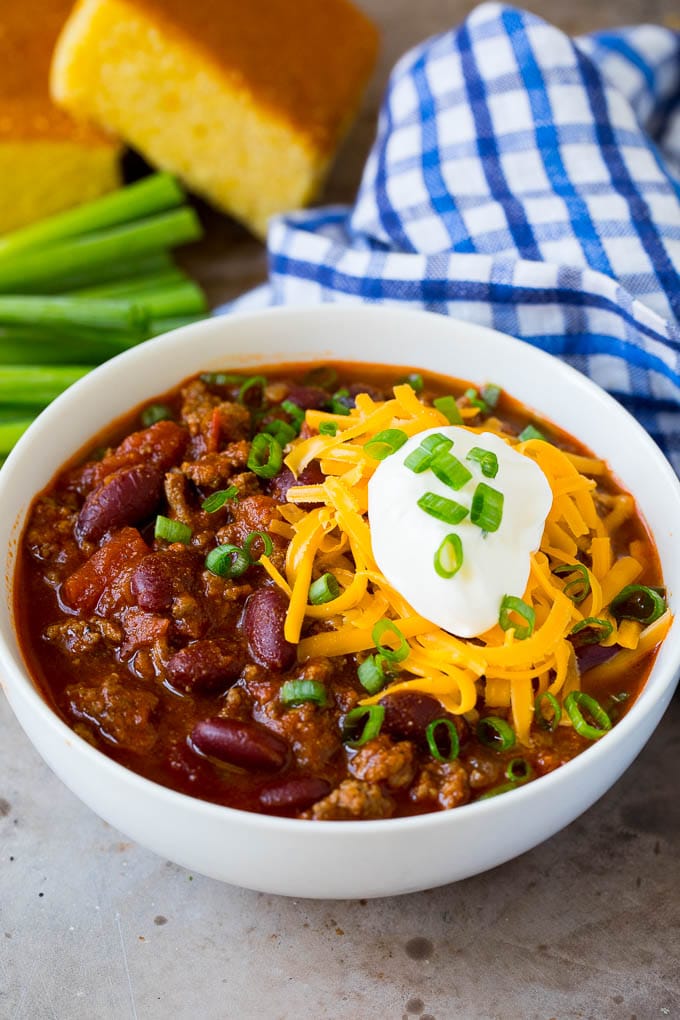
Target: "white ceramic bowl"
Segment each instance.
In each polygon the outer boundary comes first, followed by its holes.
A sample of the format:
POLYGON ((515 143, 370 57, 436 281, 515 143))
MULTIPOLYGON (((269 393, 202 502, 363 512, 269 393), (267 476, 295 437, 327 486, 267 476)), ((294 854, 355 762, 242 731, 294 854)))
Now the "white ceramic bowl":
POLYGON ((680 656, 680 617, 676 619, 662 647, 646 687, 630 712, 605 738, 556 771, 509 794, 449 811, 402 819, 366 822, 311 822, 256 815, 199 801, 149 782, 110 760, 72 732, 50 709, 31 683, 16 641, 12 619, 12 580, 18 543, 29 504, 58 468, 100 429, 132 407, 168 389, 198 371, 330 358, 419 367, 480 383, 492 381, 581 440, 607 460, 624 486, 633 493, 657 543, 672 606, 677 614, 680 597, 680 484, 665 459, 633 418, 596 386, 548 355, 498 333, 436 315, 370 306, 324 306, 305 310, 286 309, 215 319, 185 328, 134 349, 99 368, 52 404, 22 438, 0 473, 0 545, 6 594, 0 609, 0 667, 3 685, 17 718, 44 759, 69 788, 103 818, 140 843, 186 867, 221 880, 270 893, 326 898, 369 897, 404 893, 459 880, 503 863, 546 839, 582 813, 612 785, 648 740, 673 695, 680 656))

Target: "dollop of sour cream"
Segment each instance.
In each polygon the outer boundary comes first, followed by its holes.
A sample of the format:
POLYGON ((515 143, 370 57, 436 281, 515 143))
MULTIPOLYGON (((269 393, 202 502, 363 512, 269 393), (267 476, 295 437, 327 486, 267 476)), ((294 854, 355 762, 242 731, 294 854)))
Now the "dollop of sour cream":
POLYGON ((461 637, 477 637, 498 622, 502 599, 506 594, 522 598, 529 578, 531 553, 539 548, 545 522, 552 504, 552 492, 545 474, 533 460, 519 453, 499 437, 490 433, 475 434, 457 425, 424 431, 410 438, 401 448, 380 462, 368 485, 368 513, 373 551, 378 566, 390 584, 409 602, 416 612, 448 632, 461 637), (473 476, 456 491, 437 477, 429 467, 417 474, 403 463, 429 435, 440 434, 453 442, 450 451, 473 476), (473 496, 479 483, 484 483, 503 495, 502 518, 496 531, 486 531, 472 521, 470 512, 473 496), (451 524, 433 517, 418 505, 418 500, 428 492, 463 505, 469 511, 460 523, 451 524), (459 536, 462 550, 462 565, 452 577, 441 577, 435 569, 434 558, 443 541, 452 533, 459 536), (479 461, 465 459, 474 447, 496 454, 498 469, 495 477, 484 476, 479 461))

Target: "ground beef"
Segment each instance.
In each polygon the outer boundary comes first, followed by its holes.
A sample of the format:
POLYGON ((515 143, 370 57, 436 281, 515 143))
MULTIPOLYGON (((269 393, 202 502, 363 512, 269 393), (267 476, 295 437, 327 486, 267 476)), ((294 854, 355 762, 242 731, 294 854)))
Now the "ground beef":
POLYGON ((413 744, 408 741, 393 742, 387 735, 382 734, 361 747, 347 765, 352 775, 359 779, 372 783, 385 783, 390 789, 395 790, 407 787, 412 783, 416 769, 416 750, 413 744))
POLYGON ((242 441, 231 443, 224 449, 219 452, 207 453, 197 461, 183 463, 181 468, 185 475, 197 486, 208 491, 226 487, 234 474, 246 467, 249 453, 249 443, 242 441))
POLYGON ((451 762, 435 762, 426 764, 419 773, 410 793, 411 799, 417 803, 431 805, 436 802, 442 809, 451 809, 466 803, 470 800, 470 786, 466 769, 458 760, 451 762))
POLYGON ((80 656, 91 653, 106 646, 114 649, 120 642, 122 638, 122 629, 116 622, 96 617, 91 619, 68 618, 47 627, 44 632, 44 638, 56 646, 61 651, 69 655, 80 656))
POLYGON ((310 809, 302 814, 304 818, 318 820, 366 820, 392 817, 394 810, 394 801, 382 789, 378 784, 364 782, 354 779, 346 779, 328 795, 318 802, 310 809))
POLYGON ((84 683, 68 687, 65 691, 71 713, 75 718, 88 721, 96 725, 103 736, 130 751, 145 752, 152 748, 157 738, 156 728, 151 721, 151 717, 159 702, 158 697, 150 691, 135 686, 128 681, 122 684, 117 676, 111 676, 96 687, 91 687, 84 683))

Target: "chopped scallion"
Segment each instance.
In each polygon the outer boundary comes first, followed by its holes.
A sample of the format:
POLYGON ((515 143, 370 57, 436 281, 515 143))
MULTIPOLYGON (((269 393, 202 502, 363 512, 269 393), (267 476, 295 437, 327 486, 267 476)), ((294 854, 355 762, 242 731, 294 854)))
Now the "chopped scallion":
POLYGON ((497 406, 501 393, 501 388, 495 384, 486 384, 481 391, 481 397, 488 406, 493 409, 497 406))
POLYGON ((330 408, 333 413, 338 415, 347 416, 350 414, 350 407, 353 400, 346 388, 341 388, 334 393, 330 400, 330 408))
POLYGON ((430 752, 437 761, 446 762, 454 761, 458 756, 460 748, 460 743, 457 729, 453 720, 443 717, 431 721, 426 728, 426 738, 430 752), (448 744, 448 752, 441 752, 438 739, 437 731, 445 730, 447 735, 443 738, 448 744))
POLYGON ((172 543, 176 542, 187 544, 191 541, 192 534, 192 530, 190 526, 182 522, 168 518, 162 515, 158 515, 155 522, 154 533, 155 538, 164 540, 172 543))
POLYGON ((582 691, 578 690, 569 692, 564 700, 564 707, 577 733, 587 739, 595 740, 600 738, 611 729, 612 724, 610 718, 596 699, 582 691), (584 711, 593 722, 589 723, 585 716, 584 711))
POLYGON ((383 705, 358 706, 348 712, 343 721, 343 742, 352 749, 359 748, 379 734, 385 715, 385 709, 383 705))
POLYGON ((454 396, 442 396, 444 397, 435 398, 432 405, 444 416, 451 425, 457 425, 462 424, 463 419, 454 396))
POLYGON ((545 435, 538 429, 529 423, 519 434, 518 439, 522 442, 530 440, 540 440, 547 441, 545 435))
POLYGON ((467 453, 466 460, 479 463, 482 473, 485 477, 492 478, 496 477, 498 470, 498 461, 496 453, 479 447, 474 447, 467 453))
POLYGON ((446 485, 456 491, 462 488, 472 477, 471 473, 457 457, 445 450, 436 452, 430 465, 433 474, 446 485))
POLYGON ((473 495, 470 513, 472 523, 477 525, 486 532, 494 532, 498 530, 502 519, 504 499, 503 493, 489 486, 481 481, 477 486, 473 495))
POLYGON ((327 692, 323 683, 314 680, 300 679, 284 681, 280 690, 279 697, 281 702, 288 707, 294 707, 311 702, 323 708, 328 702, 327 692))
POLYGON ((441 577, 447 579, 453 577, 460 569, 463 563, 463 553, 462 542, 459 535, 452 533, 446 536, 435 553, 434 560, 434 565, 436 573, 441 577))
POLYGON ((507 765, 505 771, 505 775, 508 780, 516 784, 528 781, 533 775, 534 770, 530 763, 524 758, 518 757, 510 760, 507 765))
POLYGON ((160 403, 155 403, 146 407, 140 416, 141 422, 146 428, 160 421, 172 419, 172 412, 168 406, 160 403))
POLYGON ((541 728, 553 733, 561 721, 562 714, 562 709, 555 695, 548 691, 536 696, 534 703, 534 716, 537 723, 541 728), (550 706, 549 710, 552 714, 549 714, 544 707, 544 703, 550 706))
POLYGON ((590 594, 591 588, 589 574, 587 569, 583 564, 577 563, 572 564, 561 564, 554 567, 552 571, 555 575, 570 578, 564 586, 563 591, 575 604, 580 604, 590 594))
POLYGON ((209 552, 205 560, 205 566, 213 574, 230 579, 240 577, 251 565, 251 560, 248 554, 238 546, 230 544, 224 544, 218 546, 209 552))
POLYGON ((570 631, 570 635, 577 639, 575 643, 579 646, 593 644, 598 644, 607 639, 613 633, 613 625, 609 620, 602 618, 588 617, 576 624, 570 631))
POLYGON ((213 513, 220 509, 229 501, 238 498, 238 491, 237 487, 232 485, 226 489, 217 491, 213 493, 204 500, 201 505, 203 510, 209 513, 213 513))
POLYGON ((273 543, 271 538, 266 532, 259 530, 254 530, 249 533, 244 541, 243 550, 251 562, 257 562, 262 555, 270 556, 273 550, 273 543), (259 556, 254 557, 251 550, 255 541, 262 543, 262 551, 259 556))
POLYGON ((389 456, 394 453, 404 445, 408 438, 407 434, 403 431, 399 429, 387 429, 378 433, 367 442, 364 446, 364 451, 371 457, 379 461, 385 460, 389 456))
POLYGON ((331 573, 327 572, 322 575, 310 585, 308 596, 309 603, 313 605, 318 605, 327 603, 337 598, 340 593, 340 586, 335 576, 331 573))
POLYGON ((257 475, 264 478, 272 478, 280 471, 283 461, 283 451, 281 445, 272 435, 260 432, 253 439, 246 466, 257 475))
POLYGON ((336 422, 330 421, 322 421, 319 426, 319 434, 322 435, 335 436, 338 431, 338 427, 336 422))
POLYGON ((506 720, 496 716, 485 716, 479 719, 476 729, 477 736, 481 743, 490 748, 501 751, 506 751, 513 747, 516 741, 515 732, 506 720))
POLYGON ((414 372, 408 374, 400 380, 400 382, 411 386, 416 394, 420 394, 424 388, 424 383, 422 375, 414 372))
POLYGON ((624 619, 630 619, 646 625, 650 624, 659 618, 666 610, 666 602, 662 595, 653 588, 642 585, 628 585, 621 590, 611 602, 609 607, 610 611, 617 621, 624 619))
POLYGON ((298 434, 296 428, 291 424, 280 419, 275 419, 262 426, 262 431, 272 436, 278 441, 282 448, 289 444, 298 434))
POLYGON ((535 626, 535 610, 519 597, 505 595, 501 602, 499 617, 499 625, 505 632, 513 627, 515 640, 524 640, 533 634, 535 626), (524 626, 518 626, 511 616, 512 612, 524 621, 524 626))
POLYGON ((372 639, 380 654, 392 665, 403 661, 408 657, 410 649, 406 639, 395 623, 389 620, 384 619, 377 622, 372 630, 372 639), (392 648, 389 644, 385 644, 382 639, 387 636, 391 637, 397 644, 397 648, 392 648))
POLYGON ((297 404, 288 399, 281 402, 281 408, 288 414, 291 419, 292 426, 296 429, 296 433, 299 434, 305 419, 305 412, 297 404))
POLYGON ((455 525, 461 522, 468 514, 468 509, 458 502, 451 500, 428 491, 421 496, 417 502, 418 506, 431 516, 448 524, 455 525))
POLYGON ((256 375, 247 378, 242 384, 239 390, 238 397, 238 402, 244 405, 261 407, 264 401, 264 393, 267 383, 266 377, 260 375, 256 375), (248 398, 252 395, 252 391, 257 392, 259 389, 259 399, 251 404, 248 398))
POLYGON ((369 655, 359 666, 357 672, 359 680, 362 685, 369 694, 373 695, 379 692, 385 685, 388 679, 384 666, 385 661, 382 655, 369 655))

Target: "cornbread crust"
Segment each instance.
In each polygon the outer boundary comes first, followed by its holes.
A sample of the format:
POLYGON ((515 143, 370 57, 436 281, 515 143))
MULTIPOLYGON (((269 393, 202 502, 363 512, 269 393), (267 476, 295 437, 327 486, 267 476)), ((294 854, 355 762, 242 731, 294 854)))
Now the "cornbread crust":
POLYGON ((121 146, 92 125, 77 121, 54 105, 49 95, 48 78, 53 47, 72 6, 72 0, 0 0, 0 234, 57 211, 98 196, 120 184, 118 162, 121 146))
POLYGON ((80 0, 60 37, 53 62, 52 91, 55 100, 75 114, 92 118, 136 147, 151 162, 182 177, 188 185, 263 235, 269 215, 305 204, 314 196, 339 142, 355 112, 375 58, 378 34, 370 21, 346 0, 266 0, 256 4, 225 0, 80 0))

